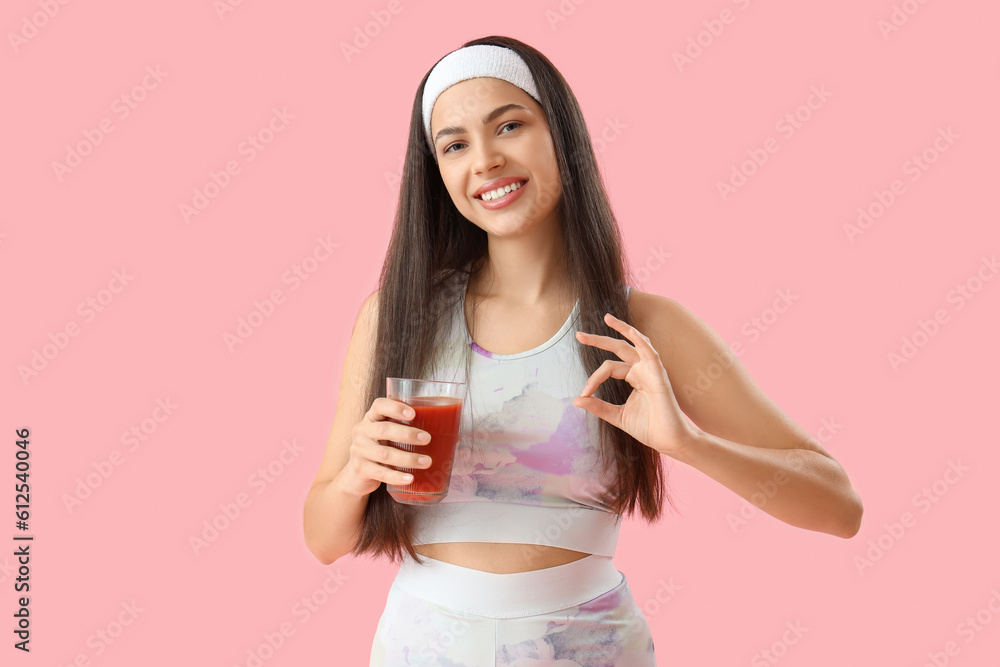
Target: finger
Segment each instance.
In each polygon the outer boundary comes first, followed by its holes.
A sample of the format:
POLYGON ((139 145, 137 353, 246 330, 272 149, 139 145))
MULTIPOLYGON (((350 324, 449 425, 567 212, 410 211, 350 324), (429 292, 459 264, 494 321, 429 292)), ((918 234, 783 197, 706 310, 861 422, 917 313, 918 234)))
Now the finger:
POLYGON ((659 355, 648 338, 633 326, 615 317, 609 313, 605 313, 605 320, 611 327, 618 331, 630 341, 634 344, 634 349, 637 353, 640 359, 658 359, 659 355))
POLYGON ((413 419, 415 415, 413 408, 404 402, 391 399, 384 397, 380 397, 375 399, 370 409, 365 415, 368 420, 373 422, 380 421, 388 417, 406 421, 413 419))
POLYGON ((362 438, 359 442, 359 455, 362 460, 367 460, 382 466, 392 466, 410 468, 428 468, 431 462, 429 456, 425 463, 422 457, 427 456, 421 452, 406 449, 393 444, 390 440, 389 444, 381 444, 380 442, 362 438))
POLYGON ((430 441, 431 437, 429 433, 421 429, 394 421, 390 419, 375 422, 368 428, 367 433, 373 434, 370 439, 377 441, 389 441, 407 445, 427 445, 430 441))
POLYGON ((627 341, 606 336, 578 331, 577 336, 579 342, 601 348, 611 352, 627 363, 637 363, 641 358, 632 346, 627 341))
POLYGON ((360 472, 366 477, 395 486, 403 486, 412 482, 412 477, 409 477, 410 473, 395 470, 385 466, 380 465, 372 461, 361 461, 360 472))
POLYGON ((617 427, 621 428, 621 407, 611 404, 596 397, 578 397, 573 400, 574 405, 586 410, 597 417, 617 427))
POLYGON ((601 383, 611 377, 624 380, 631 368, 631 364, 619 361, 605 360, 589 378, 579 396, 585 397, 591 395, 601 383))

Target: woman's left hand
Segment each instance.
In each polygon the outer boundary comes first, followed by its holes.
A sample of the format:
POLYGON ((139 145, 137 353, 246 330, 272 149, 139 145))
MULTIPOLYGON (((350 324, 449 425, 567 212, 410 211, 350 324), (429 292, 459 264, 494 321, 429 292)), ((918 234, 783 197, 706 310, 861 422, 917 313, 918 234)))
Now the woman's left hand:
POLYGON ((589 377, 580 395, 572 403, 625 431, 644 444, 664 454, 675 455, 687 448, 697 430, 680 409, 658 352, 647 337, 635 328, 607 313, 604 321, 635 345, 630 345, 627 341, 595 334, 576 332, 579 342, 607 350, 618 356, 622 361, 607 360, 589 377), (610 377, 626 380, 633 390, 623 405, 613 405, 592 395, 604 380, 610 377))

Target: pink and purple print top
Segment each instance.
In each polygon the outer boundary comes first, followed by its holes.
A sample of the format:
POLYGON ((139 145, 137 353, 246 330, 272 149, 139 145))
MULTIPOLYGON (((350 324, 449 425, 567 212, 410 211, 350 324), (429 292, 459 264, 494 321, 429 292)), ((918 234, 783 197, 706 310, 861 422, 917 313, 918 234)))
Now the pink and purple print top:
MULTIPOLYGON (((579 301, 561 328, 547 341, 530 350, 514 354, 492 354, 472 341, 465 322, 464 299, 458 297, 440 347, 430 379, 470 382, 462 414, 459 440, 448 495, 438 505, 412 506, 416 544, 447 542, 490 542, 540 544, 613 557, 617 543, 620 517, 604 503, 601 496, 614 478, 600 475, 598 418, 572 404, 588 378, 579 356, 579 344, 574 333, 579 327, 579 301), (471 358, 468 378, 465 373, 466 356, 471 358)), ((461 292, 463 296, 466 277, 460 273, 461 292)))

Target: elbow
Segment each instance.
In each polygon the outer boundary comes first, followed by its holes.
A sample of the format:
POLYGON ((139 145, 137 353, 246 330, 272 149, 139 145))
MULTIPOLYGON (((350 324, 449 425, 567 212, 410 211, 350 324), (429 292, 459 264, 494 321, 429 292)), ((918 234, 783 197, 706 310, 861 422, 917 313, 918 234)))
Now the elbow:
POLYGON ((331 558, 329 554, 323 552, 315 548, 307 542, 306 546, 315 559, 320 563, 324 565, 328 565, 332 563, 336 558, 331 558))
POLYGON ((319 535, 309 529, 307 521, 303 528, 305 545, 309 551, 317 561, 324 565, 330 565, 345 555, 351 552, 353 545, 350 546, 331 540, 329 535, 319 535))
POLYGON ((339 560, 340 556, 323 556, 314 554, 318 561, 324 566, 328 566, 339 560))
POLYGON ((338 553, 327 549, 325 550, 316 545, 312 544, 307 537, 306 542, 307 548, 317 561, 324 565, 329 565, 337 561, 345 554, 343 553, 338 553))
POLYGON ((335 540, 330 531, 321 529, 321 518, 316 514, 317 510, 313 505, 312 493, 318 487, 314 487, 307 496, 303 510, 302 529, 305 546, 317 561, 324 565, 329 565, 353 550, 353 545, 348 546, 335 540))
POLYGON ((839 478, 834 484, 836 500, 830 504, 830 512, 827 517, 828 534, 845 539, 853 538, 860 531, 864 510, 862 499, 850 482, 840 463, 836 464, 839 474, 839 478))
POLYGON ((860 498, 856 493, 852 491, 852 498, 847 504, 845 509, 840 513, 836 531, 831 531, 833 535, 846 539, 852 538, 860 531, 864 510, 862 502, 860 498))
POLYGON ((344 551, 343 546, 331 542, 328 535, 323 536, 317 535, 314 530, 310 530, 307 510, 303 525, 303 534, 305 545, 308 550, 317 561, 324 565, 329 565, 336 561, 351 550, 344 551), (325 540, 321 539, 324 537, 328 538, 325 540))

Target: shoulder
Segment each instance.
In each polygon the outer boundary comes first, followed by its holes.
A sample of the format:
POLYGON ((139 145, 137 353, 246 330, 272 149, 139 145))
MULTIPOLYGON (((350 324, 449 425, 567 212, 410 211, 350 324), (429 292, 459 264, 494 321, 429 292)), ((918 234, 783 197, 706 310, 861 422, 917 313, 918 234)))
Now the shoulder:
POLYGON ((679 407, 699 429, 734 442, 758 447, 811 449, 827 457, 832 458, 812 437, 786 415, 757 385, 739 358, 742 348, 737 344, 732 346, 695 314, 674 299, 633 289, 630 298, 630 324, 646 337, 658 353, 679 407))
POLYGON ((354 328, 351 334, 351 347, 373 347, 373 345, 364 346, 363 344, 369 342, 373 344, 378 327, 379 293, 381 288, 377 288, 364 299, 354 319, 354 328))
POLYGON ((362 312, 368 313, 369 312, 373 312, 377 313, 378 309, 381 287, 377 287, 368 297, 366 297, 362 304, 362 312))
POLYGON ((355 330, 361 329, 364 334, 371 333, 375 329, 378 319, 380 288, 376 288, 372 293, 365 298, 361 305, 355 321, 355 330))
POLYGON ((647 337, 660 356, 665 366, 676 360, 686 358, 709 356, 729 348, 724 341, 700 318, 684 305, 672 298, 631 288, 629 299, 629 309, 633 321, 629 323, 647 337), (679 348, 684 353, 676 353, 679 348))
POLYGON ((650 339, 650 342, 664 361, 672 356, 672 351, 677 343, 676 336, 677 332, 674 323, 682 317, 681 312, 684 308, 681 304, 672 298, 631 288, 629 292, 629 309, 632 320, 630 324, 650 339))

